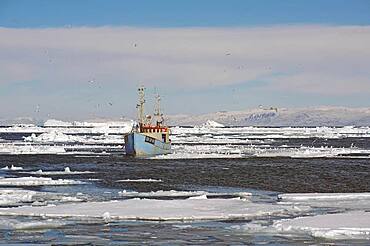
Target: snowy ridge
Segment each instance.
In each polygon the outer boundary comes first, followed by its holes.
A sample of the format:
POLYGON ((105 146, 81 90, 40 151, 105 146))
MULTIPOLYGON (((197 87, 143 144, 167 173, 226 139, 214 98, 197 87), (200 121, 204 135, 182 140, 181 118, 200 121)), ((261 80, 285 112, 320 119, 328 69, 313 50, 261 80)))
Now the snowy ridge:
POLYGON ((354 108, 322 106, 323 107, 307 108, 281 108, 271 107, 251 109, 242 111, 223 111, 199 115, 171 115, 166 118, 170 125, 182 125, 193 126, 200 125, 209 120, 215 121, 227 126, 344 126, 348 125, 363 126, 370 126, 370 108, 354 108))

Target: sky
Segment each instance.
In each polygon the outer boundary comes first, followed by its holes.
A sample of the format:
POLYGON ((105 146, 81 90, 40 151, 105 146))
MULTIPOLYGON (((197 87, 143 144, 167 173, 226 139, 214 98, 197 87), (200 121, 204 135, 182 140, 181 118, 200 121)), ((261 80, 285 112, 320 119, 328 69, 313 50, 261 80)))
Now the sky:
POLYGON ((370 107, 370 1, 350 0, 287 0, 283 1, 269 0, 189 0, 185 1, 159 0, 116 1, 110 0, 0 0, 0 105, 0 118, 30 117, 75 120, 106 117, 111 118, 134 117, 138 86, 143 85, 147 88, 148 113, 152 112, 152 100, 157 92, 161 94, 164 112, 168 114, 198 114, 217 111, 243 110, 261 105, 268 107, 313 107, 323 105, 357 107, 370 107))

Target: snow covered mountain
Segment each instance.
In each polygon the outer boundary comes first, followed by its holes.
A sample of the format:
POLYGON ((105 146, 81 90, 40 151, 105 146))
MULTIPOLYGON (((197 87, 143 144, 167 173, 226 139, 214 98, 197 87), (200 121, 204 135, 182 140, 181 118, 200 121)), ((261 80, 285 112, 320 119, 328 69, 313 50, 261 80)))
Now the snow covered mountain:
MULTIPOLYGON (((177 114, 175 115, 166 115, 166 123, 172 126, 180 125, 185 126, 208 126, 212 127, 233 126, 346 126, 350 125, 355 126, 370 126, 370 108, 360 108, 338 107, 323 106, 321 107, 299 108, 276 108, 272 107, 266 108, 257 108, 240 111, 221 111, 198 115, 177 114)), ((54 120, 38 120, 27 117, 21 117, 23 118, 9 119, 0 118, 0 125, 26 124, 43 125, 50 126, 65 124, 72 126, 90 126, 98 124, 102 126, 108 124, 119 124, 123 120, 109 119, 89 120, 85 122, 65 122, 54 120)), ((128 117, 125 121, 129 121, 128 117)))
POLYGON ((226 126, 343 126, 347 125, 362 126, 370 126, 370 108, 358 108, 336 107, 318 107, 314 108, 265 108, 252 109, 241 111, 222 111, 199 115, 169 115, 166 122, 170 125, 201 125, 208 121, 214 121, 226 126))

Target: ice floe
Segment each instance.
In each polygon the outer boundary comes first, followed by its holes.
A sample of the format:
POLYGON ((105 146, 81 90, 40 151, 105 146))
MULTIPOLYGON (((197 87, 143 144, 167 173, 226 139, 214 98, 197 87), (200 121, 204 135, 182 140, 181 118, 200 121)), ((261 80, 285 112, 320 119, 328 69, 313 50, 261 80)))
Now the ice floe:
POLYGON ((73 175, 86 174, 90 174, 95 172, 89 171, 71 171, 69 167, 65 167, 64 171, 44 171, 40 169, 41 170, 30 172, 26 172, 33 175, 40 175, 44 176, 53 175, 73 175))
POLYGON ((370 200, 370 193, 288 193, 286 194, 279 194, 278 196, 279 200, 286 201, 296 202, 309 201, 332 201, 353 200, 364 200, 362 199, 370 200))
POLYGON ((23 144, 17 145, 19 144, 11 143, 0 143, 0 154, 4 155, 5 154, 11 155, 26 154, 65 154, 66 152, 64 146, 46 145, 41 145, 23 144))
POLYGON ((26 190, 5 189, 4 189, 0 189, 0 206, 7 206, 19 204, 19 203, 30 202, 34 201, 33 199, 34 195, 38 192, 34 191, 26 190))
POLYGON ((31 186, 58 185, 67 185, 84 184, 84 182, 75 180, 58 179, 54 179, 42 177, 20 177, 16 178, 0 178, 0 186, 31 186))
POLYGON ((53 131, 40 134, 41 135, 37 136, 34 133, 29 136, 24 138, 24 141, 29 142, 41 142, 45 143, 50 142, 56 143, 67 142, 84 142, 86 138, 79 136, 67 135, 62 132, 55 130, 53 130, 53 131))
POLYGON ((336 208, 351 210, 366 210, 370 209, 370 193, 364 192, 366 193, 307 193, 279 194, 278 198, 281 204, 290 204, 305 205, 313 207, 336 208))
POLYGON ((8 166, 6 166, 0 169, 5 170, 13 170, 11 171, 23 170, 23 167, 19 167, 17 166, 11 165, 10 169, 8 166))
POLYGON ((57 203, 70 202, 75 202, 84 201, 87 199, 85 195, 79 194, 76 196, 72 196, 68 194, 62 193, 41 192, 39 191, 19 189, 18 188, 12 189, 6 188, 8 189, 0 188, 0 206, 4 207, 9 206, 18 206, 27 204, 40 205, 53 204, 57 203))
POLYGON ((332 239, 363 239, 370 240, 370 212, 362 211, 353 211, 347 213, 329 214, 304 217, 278 221, 273 224, 273 227, 279 231, 279 232, 308 234, 314 237, 332 239))
POLYGON ((102 202, 89 202, 70 204, 64 204, 53 206, 36 207, 0 208, 0 214, 5 215, 20 215, 31 216, 54 217, 79 217, 83 218, 90 217, 105 219, 108 215, 109 219, 136 220, 153 220, 157 221, 172 220, 219 220, 242 219, 249 219, 273 215, 299 214, 310 209, 306 207, 254 203, 241 199, 197 199, 175 200, 160 200, 142 199, 134 198, 136 199, 102 202))
MULTIPOLYGON (((217 122, 207 121, 206 125, 195 127, 171 127, 171 137, 173 149, 173 154, 155 157, 160 159, 219 158, 273 157, 314 158, 320 157, 333 158, 370 158, 370 150, 358 148, 354 145, 343 148, 328 146, 327 139, 370 138, 370 127, 357 127, 351 126, 337 127, 223 127, 217 122), (290 145, 291 139, 306 139, 306 146, 290 145), (322 146, 313 144, 319 139, 324 143, 322 146), (308 146, 309 142, 314 146, 308 146)), ((65 122, 54 120, 49 120, 42 126, 16 126, 0 128, 0 134, 25 133, 24 139, 14 140, 9 141, 5 140, 0 143, 0 154, 7 155, 28 154, 91 155, 98 155, 124 154, 124 135, 132 129, 133 121, 101 122, 65 122)))
POLYGON ((210 158, 236 158, 259 157, 280 157, 303 158, 321 158, 325 157, 330 158, 370 158, 370 150, 359 149, 354 147, 350 148, 315 147, 310 147, 302 146, 297 148, 277 147, 271 147, 251 145, 238 145, 229 144, 225 145, 173 145, 173 152, 170 154, 152 157, 154 159, 187 159, 210 158))
POLYGON ((143 179, 130 179, 116 180, 116 182, 162 182, 162 180, 160 179, 154 179, 150 178, 146 179, 142 178, 143 179))
POLYGON ((50 219, 39 221, 22 221, 14 219, 0 219, 0 229, 15 230, 40 230, 45 229, 58 228, 66 225, 69 223, 58 220, 50 219))
POLYGON ((155 198, 153 197, 160 198, 166 197, 173 198, 187 198, 192 197, 205 196, 205 198, 220 197, 235 197, 248 198, 253 195, 252 194, 248 192, 226 193, 212 193, 204 191, 177 191, 173 190, 165 191, 162 190, 149 192, 144 192, 128 191, 124 190, 119 192, 119 195, 123 197, 127 197, 148 198, 155 198))

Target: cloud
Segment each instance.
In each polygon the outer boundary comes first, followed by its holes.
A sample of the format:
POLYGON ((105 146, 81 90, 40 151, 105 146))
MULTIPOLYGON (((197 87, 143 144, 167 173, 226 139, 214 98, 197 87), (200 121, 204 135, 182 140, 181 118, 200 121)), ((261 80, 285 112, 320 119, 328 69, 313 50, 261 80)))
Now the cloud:
POLYGON ((91 81, 96 81, 115 90, 122 90, 129 86, 133 87, 139 84, 175 89, 204 90, 210 86, 219 87, 251 83, 256 88, 256 81, 261 81, 261 94, 263 89, 280 91, 316 93, 322 95, 345 95, 359 93, 370 93, 370 26, 319 26, 297 25, 245 28, 145 28, 123 27, 91 27, 27 29, 0 28, 0 86, 10 86, 15 83, 37 81, 44 85, 60 88, 72 88, 75 94, 91 81))
POLYGON ((370 79, 368 65, 370 61, 370 27, 354 26, 343 27, 333 26, 276 26, 274 27, 246 28, 131 28, 96 27, 31 29, 0 29, 0 59, 2 70, 0 77, 0 83, 7 83, 20 80, 47 80, 51 83, 82 83, 93 77, 98 77, 106 83, 117 80, 135 83, 141 82, 149 85, 189 87, 202 87, 211 85, 225 85, 249 81, 262 78, 278 82, 276 88, 308 89, 321 92, 321 88, 309 88, 312 83, 316 85, 321 82, 329 87, 342 83, 341 90, 351 87, 351 91, 370 90, 370 79), (275 73, 283 73, 287 75, 274 78, 275 73))

